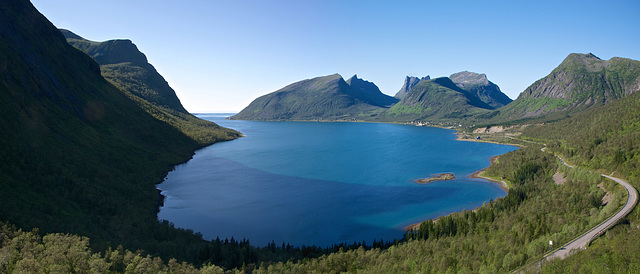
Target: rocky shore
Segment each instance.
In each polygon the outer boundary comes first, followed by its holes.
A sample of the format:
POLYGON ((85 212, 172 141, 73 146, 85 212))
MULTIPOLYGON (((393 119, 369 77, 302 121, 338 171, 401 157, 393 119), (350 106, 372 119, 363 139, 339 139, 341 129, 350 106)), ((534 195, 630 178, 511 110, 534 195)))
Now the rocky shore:
POLYGON ((421 184, 425 184, 437 181, 442 181, 451 180, 456 178, 454 174, 452 173, 439 173, 441 174, 436 174, 435 176, 427 178, 425 178, 414 180, 414 182, 421 184))

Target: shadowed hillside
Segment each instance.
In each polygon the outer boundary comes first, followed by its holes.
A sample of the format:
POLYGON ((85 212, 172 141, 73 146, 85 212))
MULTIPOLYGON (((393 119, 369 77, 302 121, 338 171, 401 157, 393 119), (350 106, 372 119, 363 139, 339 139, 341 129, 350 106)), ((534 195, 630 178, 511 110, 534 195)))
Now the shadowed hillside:
POLYGON ((192 261, 202 261, 200 252, 206 247, 201 238, 189 232, 172 228, 168 223, 159 223, 154 213, 161 200, 155 185, 172 166, 188 160, 200 144, 166 123, 155 118, 101 76, 98 64, 88 56, 68 44, 62 34, 27 1, 1 1, 0 6, 0 121, 2 128, 0 158, 0 220, 12 223, 23 229, 38 228, 42 233, 57 232, 70 233, 91 237, 93 250, 102 250, 109 246, 121 245, 132 250, 142 249, 152 254, 192 261))
POLYGON ((469 92, 469 94, 476 97, 480 100, 486 103, 493 108, 499 108, 504 106, 513 101, 501 91, 497 85, 487 79, 487 75, 465 71, 453 74, 449 78, 459 87, 469 92))
POLYGON ((164 79, 147 60, 146 56, 129 40, 112 40, 104 42, 97 42, 89 41, 67 30, 61 30, 70 44, 91 56, 100 66, 102 75, 131 99, 153 116, 173 126, 202 145, 206 145, 218 141, 230 140, 239 137, 240 133, 219 126, 215 123, 197 118, 186 111, 174 91, 164 79))

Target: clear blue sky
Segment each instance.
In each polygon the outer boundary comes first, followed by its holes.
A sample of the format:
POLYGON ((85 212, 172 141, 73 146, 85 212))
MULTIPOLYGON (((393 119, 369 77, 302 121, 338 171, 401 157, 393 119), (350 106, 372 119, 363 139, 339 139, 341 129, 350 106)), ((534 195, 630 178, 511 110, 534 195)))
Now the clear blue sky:
POLYGON ((239 111, 257 97, 299 80, 338 73, 346 79, 354 74, 378 85, 385 94, 393 95, 400 89, 405 76, 447 76, 463 70, 484 73, 512 99, 535 81, 547 75, 570 53, 592 53, 601 58, 622 57, 640 60, 640 1, 421 1, 319 1, 303 0, 281 1, 237 1, 77 0, 31 0, 35 7, 59 28, 66 28, 87 39, 97 41, 124 38, 132 40, 176 91, 186 109, 193 112, 239 111))

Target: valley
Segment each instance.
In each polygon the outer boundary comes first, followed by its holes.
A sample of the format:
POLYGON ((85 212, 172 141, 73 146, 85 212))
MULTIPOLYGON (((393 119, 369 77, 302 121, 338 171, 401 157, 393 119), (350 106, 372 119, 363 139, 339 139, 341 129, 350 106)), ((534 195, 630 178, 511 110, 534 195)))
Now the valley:
MULTIPOLYGON (((373 62, 354 67, 351 57, 370 54, 354 51, 315 63, 255 51, 255 44, 266 50, 291 45, 304 45, 290 53, 303 52, 317 43, 328 49, 326 41, 289 40, 285 43, 249 43, 243 40, 207 42, 210 47, 231 43, 252 60, 237 62, 244 67, 268 59, 289 69, 290 76, 262 70, 268 77, 303 79, 257 97, 237 114, 218 123, 192 115, 181 101, 187 91, 176 92, 159 72, 168 70, 139 50, 136 39, 91 41, 67 29, 57 29, 29 0, 0 1, 0 124, 3 129, 0 146, 0 272, 155 272, 252 273, 359 272, 376 273, 443 272, 506 273, 537 262, 549 252, 549 241, 562 246, 621 212, 628 214, 602 229, 586 249, 575 251, 563 259, 550 259, 534 271, 544 272, 636 272, 640 267, 640 209, 633 206, 634 188, 640 188, 640 61, 619 57, 604 60, 591 53, 570 53, 545 76, 534 81, 512 101, 486 74, 465 71, 463 63, 480 60, 460 52, 455 65, 442 71, 421 58, 424 67, 450 76, 407 76, 395 97, 383 93, 374 82, 357 77, 373 62), (234 228, 231 219, 262 212, 274 226, 285 224, 295 232, 313 232, 316 228, 333 233, 330 218, 314 218, 298 204, 310 204, 319 215, 343 214, 348 229, 397 227, 428 218, 406 234, 396 231, 382 238, 374 230, 366 238, 339 236, 334 239, 304 242, 316 236, 301 235, 299 244, 270 240, 216 236, 215 220, 204 226, 215 228, 209 235, 161 217, 163 208, 177 209, 173 216, 184 217, 168 188, 162 196, 157 185, 187 169, 182 164, 207 152, 214 151, 215 167, 182 173, 182 179, 172 181, 174 192, 186 185, 184 178, 207 177, 202 170, 222 170, 229 173, 216 180, 231 185, 246 184, 251 191, 202 193, 198 188, 188 191, 205 196, 184 201, 220 206, 209 211, 230 217, 219 222, 234 228), (500 153, 481 176, 506 183, 508 192, 491 185, 497 191, 478 198, 479 190, 463 178, 420 185, 411 180, 450 170, 462 176, 479 170, 488 158, 500 153), (446 149, 434 136, 419 135, 434 129, 399 124, 438 126, 458 130, 457 138, 474 142, 455 142, 453 134, 443 134, 459 151, 448 166, 442 158, 426 158, 425 146, 446 149), (252 137, 277 132, 268 130, 276 124, 284 129, 276 140, 297 148, 291 155, 281 157, 307 167, 300 174, 288 164, 275 166, 278 145, 268 145, 252 137), (273 185, 299 180, 298 193, 314 189, 335 201, 310 193, 285 195, 278 188, 254 184, 261 179, 273 179, 273 185), (433 209, 426 197, 445 198, 456 191, 467 194, 446 210, 419 215, 433 209), (280 220, 277 203, 269 210, 259 211, 268 191, 296 214, 280 220), (294 73, 298 68, 319 67, 328 63, 332 71, 351 71, 347 80, 337 73, 326 75, 327 68, 294 73), (249 126, 237 131, 219 124, 235 122, 249 126), (521 147, 492 153, 483 148, 506 148, 495 143, 521 147), (257 141, 240 154, 233 145, 257 141), (395 210, 411 216, 400 220, 386 213, 395 210), (299 123, 291 121, 366 122, 372 123, 299 123), (626 189, 599 174, 624 180, 626 189), (330 145, 316 138, 324 135, 337 142, 330 145), (310 143, 316 150, 316 156, 305 156, 310 143), (563 174, 563 184, 554 183, 554 174, 563 174), (308 227, 295 229, 301 215, 308 227), (322 167, 309 159, 322 159, 330 167, 322 167), (255 176, 248 181, 229 179, 235 177, 255 176), (344 158, 328 148, 341 148, 344 158), (379 162, 361 166, 362 159, 379 162), (407 131, 421 136, 406 139, 407 131), (240 204, 230 210, 230 199, 240 204), (611 196, 604 204, 605 189, 611 196), (384 174, 391 165, 396 172, 384 174), (368 143, 362 140, 380 138, 368 143)), ((209 55, 221 58, 206 64, 224 76, 236 66, 222 59, 233 50, 209 50, 195 55, 192 50, 170 51, 179 60, 203 59, 209 55)), ((186 66, 190 80, 203 75, 211 81, 221 81, 215 72, 201 72, 186 66)), ((190 30, 175 31, 168 23, 162 36, 168 44, 190 30)), ((234 84, 245 87, 265 77, 238 75, 234 84)), ((287 32, 278 38, 314 38, 306 32, 287 32)), ((525 74, 517 61, 492 60, 525 74)), ((182 42, 198 49, 201 38, 182 42)), ((543 62, 557 59, 530 52, 543 62)), ((354 32, 346 41, 358 41, 363 37, 354 32)), ((127 18, 114 16, 107 26, 127 18)), ((422 43, 402 42, 407 49, 422 43)))

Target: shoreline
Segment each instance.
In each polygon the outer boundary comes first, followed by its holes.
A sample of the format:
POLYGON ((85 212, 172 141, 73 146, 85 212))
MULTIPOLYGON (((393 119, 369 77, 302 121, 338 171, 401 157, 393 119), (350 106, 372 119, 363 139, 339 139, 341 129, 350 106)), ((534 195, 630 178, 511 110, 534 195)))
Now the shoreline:
MULTIPOLYGON (((337 122, 342 123, 346 122, 357 123, 379 123, 388 124, 411 125, 411 124, 399 122, 382 121, 352 120, 252 120, 238 119, 236 120, 255 121, 267 121, 284 122, 288 121, 299 122, 337 122)), ((451 129, 456 136, 455 141, 465 141, 483 143, 490 143, 504 145, 510 145, 518 147, 523 147, 519 144, 508 144, 485 140, 483 139, 472 139, 462 138, 461 129, 450 126, 446 126, 431 124, 427 124, 425 125, 420 125, 434 128, 451 129)), ((482 176, 480 175, 491 166, 500 155, 496 155, 490 158, 490 165, 487 167, 477 171, 468 176, 471 178, 483 179, 495 184, 499 187, 508 192, 508 187, 505 182, 482 176)), ((455 213, 462 211, 457 211, 444 215, 440 216, 434 219, 427 219, 423 221, 405 226, 405 231, 407 232, 417 230, 422 222, 430 220, 436 221, 440 218, 455 213)), ((161 199, 160 206, 156 206, 156 210, 159 210, 165 198, 161 193, 158 193, 161 199)), ((162 178, 159 184, 163 182, 166 175, 160 178, 162 178)), ((475 211, 481 207, 476 207, 470 211, 475 211)), ((228 117, 224 119, 235 120, 228 117)), ((245 137, 243 133, 239 138, 245 137)), ((171 169, 167 171, 167 174, 173 170, 171 169)), ((425 179, 428 180, 433 179, 434 177, 425 179)), ((425 182, 426 183, 430 183, 433 181, 425 182)), ((155 189, 160 192, 158 188, 155 189)), ((194 150, 195 153, 198 149, 194 150)), ((157 217, 157 211, 156 213, 156 219, 157 217)))
MULTIPOLYGON (((481 175, 484 171, 488 169, 497 159, 501 155, 496 155, 490 158, 490 166, 477 171, 468 176, 468 177, 472 178, 483 179, 488 181, 497 185, 508 193, 509 189, 506 182, 497 180, 490 178, 482 176, 481 175)), ((438 217, 434 219, 429 219, 416 223, 405 226, 404 230, 407 232, 414 231, 418 230, 422 222, 430 220, 436 221, 440 218, 454 213, 463 212, 458 210, 457 212, 452 212, 448 214, 438 217)), ((470 211, 475 211, 481 207, 476 207, 470 211)), ((468 141, 474 141, 473 139, 468 141)))
POLYGON ((492 165, 494 164, 496 160, 500 155, 497 155, 490 158, 490 166, 475 172, 468 177, 482 179, 489 181, 498 185, 499 187, 508 192, 510 190, 509 189, 505 181, 501 181, 480 175, 485 171, 492 165))

